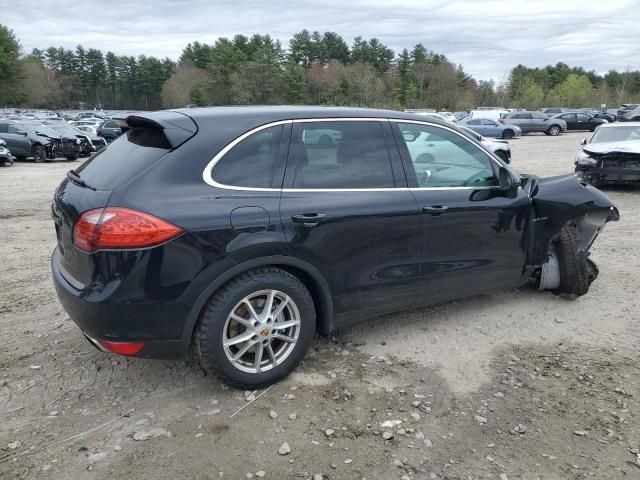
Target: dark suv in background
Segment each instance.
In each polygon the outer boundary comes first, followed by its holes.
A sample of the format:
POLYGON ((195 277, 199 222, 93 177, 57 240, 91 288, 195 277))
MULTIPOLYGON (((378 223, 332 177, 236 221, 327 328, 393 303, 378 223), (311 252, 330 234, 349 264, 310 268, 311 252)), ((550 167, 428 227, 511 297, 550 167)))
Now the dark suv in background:
POLYGON ((290 107, 221 107, 159 112, 128 117, 128 131, 75 170, 71 170, 55 192, 52 210, 58 244, 51 258, 55 286, 61 303, 89 340, 100 350, 139 357, 176 358, 194 351, 204 368, 236 386, 258 388, 286 376, 303 358, 316 330, 324 334, 373 316, 523 284, 576 296, 586 293, 598 270, 588 257, 591 244, 608 220, 618 220, 618 212, 605 195, 572 175, 544 179, 520 176, 481 144, 449 123, 417 115, 391 111, 345 108, 290 107), (319 141, 326 134, 332 142, 319 141))

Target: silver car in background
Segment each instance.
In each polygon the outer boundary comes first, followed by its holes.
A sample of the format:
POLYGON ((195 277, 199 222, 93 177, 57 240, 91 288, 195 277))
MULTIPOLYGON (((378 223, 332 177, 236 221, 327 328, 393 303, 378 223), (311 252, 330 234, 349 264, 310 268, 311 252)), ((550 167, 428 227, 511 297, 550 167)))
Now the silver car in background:
POLYGON ((515 124, 521 128, 523 134, 539 132, 547 135, 555 136, 567 131, 567 125, 565 121, 561 119, 551 118, 541 112, 531 111, 516 111, 508 114, 503 118, 499 119, 501 123, 515 124))
POLYGON ((506 163, 510 163, 511 159, 511 152, 510 147, 507 141, 503 140, 485 138, 481 135, 470 128, 460 125, 457 126, 466 134, 470 136, 482 144, 487 149, 492 152, 506 163))

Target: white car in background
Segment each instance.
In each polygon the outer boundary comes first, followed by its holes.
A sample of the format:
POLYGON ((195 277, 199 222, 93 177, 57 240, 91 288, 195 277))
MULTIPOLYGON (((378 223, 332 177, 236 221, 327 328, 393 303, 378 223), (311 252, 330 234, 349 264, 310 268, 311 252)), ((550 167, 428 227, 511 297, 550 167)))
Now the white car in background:
POLYGON ((95 118, 96 119, 88 118, 90 119, 86 119, 75 121, 68 122, 71 123, 69 124, 77 128, 81 126, 88 126, 97 129, 103 122, 104 124, 104 120, 99 119, 95 118))
POLYGON ((478 141, 486 148, 492 152, 506 163, 510 163, 511 159, 511 151, 508 142, 504 140, 486 138, 469 128, 461 125, 457 127, 464 131, 464 132, 478 141))

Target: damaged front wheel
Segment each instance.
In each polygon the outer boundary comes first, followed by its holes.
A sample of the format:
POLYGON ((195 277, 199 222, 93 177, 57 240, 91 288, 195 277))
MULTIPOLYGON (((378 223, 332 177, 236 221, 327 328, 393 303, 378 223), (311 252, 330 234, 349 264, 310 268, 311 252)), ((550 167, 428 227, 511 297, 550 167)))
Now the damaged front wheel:
POLYGON ((554 243, 556 252, 560 278, 559 286, 554 291, 555 293, 579 296, 586 294, 592 281, 597 277, 598 271, 597 267, 588 257, 588 251, 580 249, 578 238, 579 234, 575 225, 567 224, 560 231, 558 238, 554 243))

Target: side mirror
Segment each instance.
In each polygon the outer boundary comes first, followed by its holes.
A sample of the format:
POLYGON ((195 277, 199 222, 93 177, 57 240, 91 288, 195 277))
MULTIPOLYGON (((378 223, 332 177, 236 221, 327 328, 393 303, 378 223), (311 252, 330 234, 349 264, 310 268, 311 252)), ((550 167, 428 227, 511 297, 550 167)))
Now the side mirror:
POLYGON ((586 145, 587 143, 587 138, 583 138, 580 143, 580 145, 586 145))
POLYGON ((498 180, 499 188, 502 190, 508 191, 512 190, 518 186, 518 183, 509 170, 505 166, 500 166, 498 174, 498 180))

